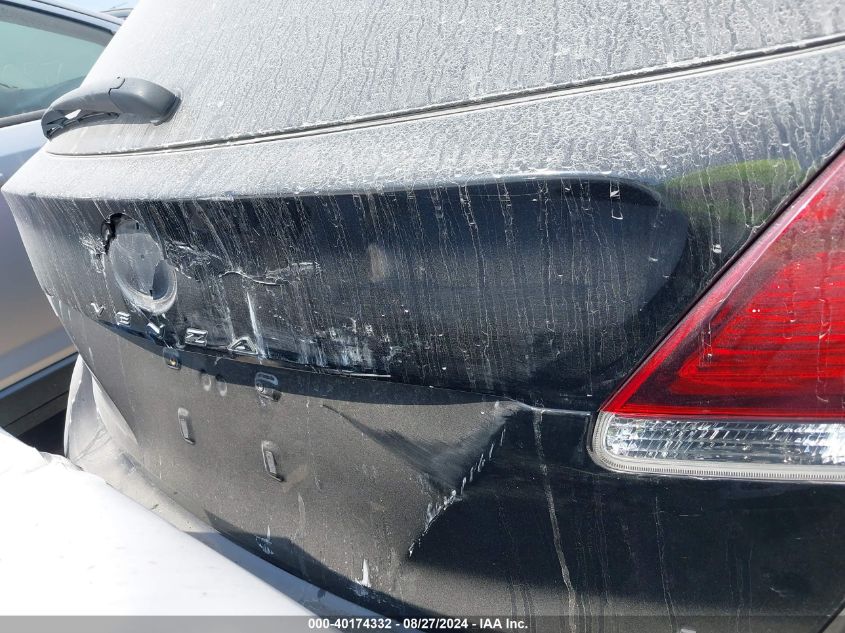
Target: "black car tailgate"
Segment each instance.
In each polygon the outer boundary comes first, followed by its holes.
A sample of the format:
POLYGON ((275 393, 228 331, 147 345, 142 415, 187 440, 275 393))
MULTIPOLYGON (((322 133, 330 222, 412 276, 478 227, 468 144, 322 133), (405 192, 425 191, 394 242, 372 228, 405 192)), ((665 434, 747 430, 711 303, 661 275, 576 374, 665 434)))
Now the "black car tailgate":
MULTIPOLYGON (((685 625, 747 631, 764 617, 773 630, 817 630, 843 601, 845 582, 826 573, 842 565, 843 492, 839 487, 660 479, 612 474, 595 467, 585 449, 592 414, 717 274, 841 145, 845 132, 845 46, 824 44, 719 66, 444 111, 411 118, 158 152, 75 157, 43 151, 5 188, 38 276, 102 389, 103 406, 124 435, 126 454, 180 502, 264 557, 320 585, 391 615, 421 613, 553 616, 555 626, 599 631, 609 616, 631 616, 628 628, 677 630, 685 625)), ((88 138, 131 145, 145 134, 133 126, 95 125, 57 136, 82 149, 88 138)), ((235 90, 231 76, 218 89, 235 90)))

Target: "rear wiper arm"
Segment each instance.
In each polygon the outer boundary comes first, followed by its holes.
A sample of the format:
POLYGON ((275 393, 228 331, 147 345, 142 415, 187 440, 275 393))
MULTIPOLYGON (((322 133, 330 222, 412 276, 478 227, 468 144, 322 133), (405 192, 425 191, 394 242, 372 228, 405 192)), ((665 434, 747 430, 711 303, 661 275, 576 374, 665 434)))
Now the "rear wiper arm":
POLYGON ((124 77, 118 77, 113 80, 89 83, 67 93, 52 103, 41 119, 43 133, 49 139, 64 128, 89 120, 116 117, 122 114, 132 114, 152 124, 158 124, 167 120, 178 107, 179 99, 174 93, 159 85, 143 79, 124 77))

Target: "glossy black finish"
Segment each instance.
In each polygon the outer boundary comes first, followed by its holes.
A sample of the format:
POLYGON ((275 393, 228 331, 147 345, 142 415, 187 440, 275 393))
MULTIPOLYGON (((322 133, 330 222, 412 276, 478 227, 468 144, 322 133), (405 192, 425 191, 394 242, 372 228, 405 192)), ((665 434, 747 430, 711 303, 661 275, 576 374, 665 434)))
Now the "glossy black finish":
POLYGON ((672 198, 651 187, 606 177, 580 176, 341 196, 155 202, 80 201, 71 206, 45 204, 29 212, 23 228, 47 239, 30 242, 46 290, 91 317, 115 325, 117 311, 126 313, 128 329, 175 347, 186 343, 186 329, 201 330, 207 347, 224 350, 245 338, 244 349, 271 364, 347 373, 411 384, 441 386, 503 396, 538 405, 588 409, 595 407, 646 353, 750 232, 742 217, 724 216, 721 229, 726 241, 715 254, 697 216, 673 206, 672 198), (68 282, 79 290, 68 295, 68 282))
POLYGON ((683 626, 706 631, 817 631, 840 604, 845 582, 835 571, 845 565, 845 551, 838 545, 845 534, 845 490, 838 487, 636 478, 605 473, 593 465, 583 450, 590 419, 571 413, 537 409, 473 394, 292 370, 273 370, 188 350, 178 352, 179 369, 169 368, 158 347, 61 307, 62 317, 80 346, 110 351, 83 355, 118 410, 134 412, 127 421, 132 433, 116 430, 112 412, 111 436, 125 442, 133 460, 175 499, 254 552, 335 593, 395 617, 416 613, 517 615, 531 618, 540 629, 678 631, 683 626), (266 474, 260 449, 267 441, 279 447, 280 481, 266 474), (267 398, 253 387, 256 370, 277 377, 280 399, 267 398), (177 412, 181 406, 191 418, 196 443, 182 440, 177 412))
POLYGON ((602 472, 585 453, 592 409, 628 372, 744 240, 748 228, 727 213, 721 226, 727 248, 714 254, 693 210, 670 207, 674 183, 653 188, 594 175, 345 196, 152 202, 26 200, 19 217, 35 251, 39 275, 90 368, 126 424, 124 451, 176 499, 251 550, 317 584, 384 613, 566 615, 579 629, 633 613, 657 619, 631 621, 631 626, 716 626, 727 631, 762 616, 793 617, 783 630, 815 630, 839 606, 845 583, 821 583, 822 569, 836 558, 845 489, 636 479, 602 472))
POLYGON ((674 206, 683 178, 657 187, 585 175, 370 194, 284 198, 151 201, 16 199, 15 210, 41 280, 92 372, 113 402, 111 436, 123 438, 126 455, 183 505, 244 546, 312 582, 388 615, 489 613, 563 617, 555 626, 677 630, 682 624, 712 630, 743 630, 767 620, 775 630, 817 631, 842 602, 845 580, 829 580, 826 570, 845 563, 841 540, 845 488, 662 480, 606 474, 593 464, 586 451, 591 410, 632 368, 746 239, 751 229, 727 207, 720 221, 724 247, 716 253, 694 205, 674 206))
MULTIPOLYGON (((833 39, 770 49, 749 45, 743 28, 741 48, 754 52, 746 59, 707 57, 702 67, 649 65, 648 74, 605 77, 585 67, 590 84, 533 81, 526 72, 514 74, 518 93, 503 95, 482 85, 478 102, 420 110, 404 91, 376 95, 391 107, 388 120, 363 120, 367 91, 340 91, 331 121, 320 120, 321 100, 306 103, 261 82, 292 116, 282 127, 259 126, 260 117, 222 120, 199 95, 227 84, 240 104, 276 113, 217 70, 165 127, 93 125, 64 134, 9 184, 10 199, 36 270, 104 393, 99 403, 129 459, 181 503, 254 551, 319 585, 391 615, 419 612, 552 616, 551 630, 819 630, 845 597, 842 538, 843 488, 647 478, 612 474, 596 468, 585 449, 594 410, 724 268, 843 144, 844 48, 833 39), (198 145, 165 152, 153 148, 187 140, 198 145)), ((607 36, 622 47, 624 31, 607 30, 602 10, 586 16, 576 36, 607 36)), ((767 9, 740 2, 727 9, 758 25, 767 9)), ((415 74, 406 74, 396 84, 429 96, 415 74)), ((677 29, 659 26, 668 44, 690 44, 677 29)), ((100 71, 128 62, 117 47, 100 71)), ((215 58, 238 78, 250 69, 215 58)), ((455 65, 447 85, 466 88, 455 65)), ((150 3, 128 22, 141 25, 150 3)), ((179 89, 150 70, 145 76, 179 89)), ((493 30, 484 41, 501 50, 493 30)))

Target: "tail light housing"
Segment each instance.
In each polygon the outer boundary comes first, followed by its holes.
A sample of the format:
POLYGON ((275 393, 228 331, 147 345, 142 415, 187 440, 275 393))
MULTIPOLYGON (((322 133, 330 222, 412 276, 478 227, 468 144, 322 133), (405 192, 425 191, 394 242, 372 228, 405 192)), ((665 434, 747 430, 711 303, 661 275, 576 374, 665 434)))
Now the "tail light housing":
POLYGON ((723 275, 629 379, 602 407, 594 429, 591 452, 597 463, 611 470, 706 477, 717 476, 755 479, 845 481, 845 193, 845 153, 824 170, 723 275))

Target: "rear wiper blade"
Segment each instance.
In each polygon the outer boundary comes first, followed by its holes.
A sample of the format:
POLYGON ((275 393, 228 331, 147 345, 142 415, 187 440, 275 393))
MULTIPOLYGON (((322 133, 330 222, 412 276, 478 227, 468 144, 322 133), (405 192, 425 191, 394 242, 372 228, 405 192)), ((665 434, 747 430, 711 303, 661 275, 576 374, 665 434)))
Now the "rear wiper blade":
POLYGON ((49 139, 62 130, 70 126, 94 119, 116 117, 122 114, 134 115, 152 124, 159 124, 169 119, 178 107, 179 99, 176 94, 159 85, 144 79, 125 77, 118 77, 113 80, 89 83, 67 93, 52 103, 41 119, 43 134, 49 139))

